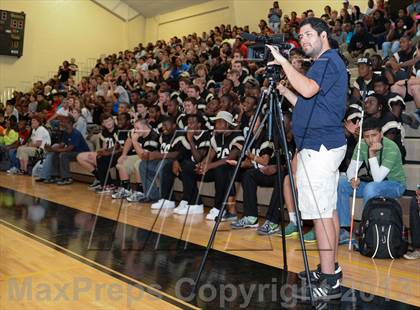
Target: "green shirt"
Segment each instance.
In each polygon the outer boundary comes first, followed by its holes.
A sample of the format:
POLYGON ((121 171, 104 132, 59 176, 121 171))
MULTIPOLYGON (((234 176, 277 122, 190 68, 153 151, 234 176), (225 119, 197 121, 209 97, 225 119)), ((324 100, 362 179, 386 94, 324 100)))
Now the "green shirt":
MULTIPOLYGON (((390 170, 387 176, 387 180, 399 182, 404 185, 406 184, 406 178, 404 170, 402 164, 402 160, 400 151, 396 143, 389 139, 384 137, 382 141, 382 149, 376 153, 376 157, 380 166, 384 166, 390 170)), ((369 163, 368 146, 364 140, 362 140, 360 151, 360 160, 364 162, 367 167, 369 167, 369 163)), ((357 150, 358 146, 356 146, 351 160, 357 160, 357 150)))
POLYGON ((1 136, 0 139, 0 144, 4 144, 4 145, 8 146, 14 143, 18 140, 19 136, 18 132, 17 132, 12 129, 10 129, 7 133, 7 130, 4 131, 4 136, 1 136))

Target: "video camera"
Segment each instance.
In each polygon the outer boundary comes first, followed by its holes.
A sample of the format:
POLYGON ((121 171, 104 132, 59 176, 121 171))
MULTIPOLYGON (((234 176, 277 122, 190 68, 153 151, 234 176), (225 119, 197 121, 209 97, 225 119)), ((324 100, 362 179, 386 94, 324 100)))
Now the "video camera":
POLYGON ((248 52, 247 59, 258 62, 269 62, 275 60, 266 45, 272 45, 278 49, 278 50, 284 57, 289 58, 290 52, 294 47, 291 43, 285 43, 284 34, 279 34, 271 36, 259 36, 244 32, 241 35, 244 40, 256 42, 253 46, 248 46, 248 52))

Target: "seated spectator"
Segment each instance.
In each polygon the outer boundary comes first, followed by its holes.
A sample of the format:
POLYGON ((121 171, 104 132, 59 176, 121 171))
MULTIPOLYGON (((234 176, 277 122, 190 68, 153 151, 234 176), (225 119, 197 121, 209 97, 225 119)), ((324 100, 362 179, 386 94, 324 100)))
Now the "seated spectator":
POLYGON ((16 125, 19 120, 19 113, 18 111, 13 104, 9 103, 6 106, 5 113, 4 115, 6 119, 10 118, 13 115, 15 118, 16 119, 15 124, 16 125))
POLYGON ((373 80, 376 75, 373 71, 371 62, 369 58, 364 57, 357 60, 358 76, 353 85, 352 96, 355 100, 360 100, 363 96, 365 97, 373 92, 373 80))
POLYGON ((20 163, 20 173, 25 174, 27 173, 27 168, 29 157, 34 157, 37 151, 43 151, 45 145, 51 145, 51 140, 50 135, 47 129, 42 126, 42 122, 40 116, 35 116, 31 121, 32 132, 28 144, 17 147, 17 154, 16 156, 20 163))
POLYGON ((396 20, 395 24, 395 28, 391 28, 389 31, 386 36, 386 40, 382 45, 383 55, 384 59, 386 59, 397 52, 400 46, 400 39, 404 34, 406 26, 403 19, 401 18, 400 18, 396 20), (391 53, 388 52, 391 50, 391 53))
POLYGON ((415 51, 416 56, 414 59, 415 64, 413 66, 411 74, 408 80, 402 80, 398 81, 393 85, 391 86, 391 90, 399 94, 406 101, 410 101, 414 99, 417 109, 420 109, 420 40, 416 46, 416 53, 415 51))
POLYGON ((401 122, 402 118, 401 117, 402 113, 406 106, 406 105, 402 97, 399 95, 390 91, 388 81, 384 76, 376 76, 373 81, 373 85, 375 93, 383 96, 387 105, 389 109, 396 118, 397 122, 401 122))
POLYGON ((354 33, 351 38, 349 45, 348 50, 352 57, 357 58, 355 57, 365 56, 369 53, 371 55, 375 54, 376 46, 375 48, 376 43, 374 39, 371 34, 366 31, 364 23, 360 21, 355 23, 355 29, 354 33))
POLYGON ((18 134, 19 136, 17 141, 7 147, 8 151, 8 157, 10 161, 10 166, 11 168, 6 172, 9 174, 15 174, 19 172, 20 164, 20 163, 16 156, 17 154, 17 148, 27 143, 27 141, 31 134, 27 127, 26 119, 20 119, 18 125, 18 134))
POLYGON ((350 237, 349 231, 351 218, 350 198, 354 189, 356 189, 356 196, 363 198, 364 204, 373 197, 382 196, 396 199, 400 197, 404 194, 406 187, 406 178, 402 163, 401 154, 396 144, 391 140, 383 136, 381 129, 381 124, 379 120, 374 118, 368 118, 364 121, 363 128, 363 139, 360 146, 360 159, 359 163, 356 162, 357 154, 357 147, 356 147, 350 164, 347 170, 346 176, 340 177, 338 188, 337 212, 338 212, 341 230, 340 233, 340 244, 348 242, 350 237), (365 181, 355 177, 354 172, 359 170, 363 163, 366 165, 371 181, 365 181))
POLYGON ((389 61, 391 67, 397 81, 400 80, 406 80, 411 74, 411 70, 412 66, 416 64, 416 58, 415 54, 416 50, 411 44, 410 38, 407 36, 402 36, 399 41, 400 45, 399 50, 393 54, 389 61))
MULTIPOLYGON (((17 126, 17 122, 15 116, 11 115, 6 122, 6 129, 0 132, 0 161, 5 161, 10 164, 10 157, 9 159, 10 150, 15 149, 14 145, 15 146, 18 142, 19 136, 17 126)), ((2 165, 2 167, 5 171, 11 167, 7 164, 7 168, 4 169, 2 165)))
POLYGON ((149 124, 152 128, 155 131, 159 134, 162 128, 162 124, 164 116, 161 114, 161 110, 159 106, 157 105, 153 105, 148 108, 148 120, 149 124))
POLYGON ((340 51, 343 52, 347 50, 346 36, 347 36, 346 32, 343 31, 343 26, 341 20, 336 20, 333 28, 331 37, 335 40, 336 40, 340 48, 340 51))
POLYGON ((118 199, 127 198, 135 195, 133 198, 143 194, 142 191, 141 182, 139 172, 139 166, 143 158, 147 159, 148 153, 159 150, 159 134, 154 131, 146 120, 139 120, 134 124, 134 128, 130 133, 124 145, 123 151, 118 160, 117 167, 120 180, 120 188, 112 196, 113 199, 118 199), (134 176, 134 192, 130 187, 130 183, 129 178, 132 173, 134 176))
POLYGON ((187 89, 187 93, 189 98, 195 98, 197 102, 197 110, 203 112, 206 106, 206 100, 200 96, 200 88, 196 85, 190 85, 187 89))
MULTIPOLYGON (((213 207, 210 212, 206 217, 207 220, 213 220, 218 216, 224 200, 227 188, 233 173, 234 167, 228 164, 226 160, 237 160, 244 142, 244 138, 240 132, 231 130, 238 125, 233 122, 233 116, 229 112, 223 111, 219 111, 215 119, 215 133, 210 142, 211 146, 208 156, 196 165, 196 169, 184 175, 192 180, 197 180, 197 176, 202 176, 203 182, 215 182, 215 198, 213 207)), ((222 216, 222 220, 236 220, 236 212, 232 206, 228 206, 228 208, 222 216)), ((236 197, 235 187, 233 186, 229 195, 231 197, 236 197)), ((197 184, 191 184, 193 187, 197 184)))
POLYGON ((81 115, 81 111, 77 109, 73 109, 70 113, 70 114, 74 121, 74 125, 73 123, 74 128, 78 130, 82 135, 85 139, 87 135, 87 122, 85 118, 81 115))
POLYGON ((394 115, 390 112, 383 96, 375 93, 370 95, 366 98, 365 107, 365 114, 369 117, 371 117, 379 120, 381 126, 381 130, 384 136, 392 140, 396 143, 400 150, 402 158, 403 163, 405 163, 406 150, 403 144, 403 136, 401 132, 401 123, 399 123, 394 115))
POLYGON ((103 151, 112 151, 115 145, 117 130, 112 115, 108 113, 102 114, 100 119, 102 127, 102 130, 98 137, 99 141, 98 149, 95 151, 89 151, 89 148, 86 152, 82 152, 77 155, 77 160, 81 166, 91 173, 95 176, 95 181, 88 188, 93 189, 100 186, 100 182, 98 181, 97 160, 97 155, 103 151))
POLYGON ((60 117, 59 122, 60 129, 63 133, 60 143, 52 145, 46 145, 44 149, 48 152, 45 159, 40 176, 41 177, 35 181, 49 183, 55 183, 59 185, 68 185, 73 183, 73 179, 71 178, 70 167, 70 162, 75 161, 78 154, 89 151, 89 149, 84 138, 78 130, 73 127, 73 119, 70 117, 60 117))
POLYGON ((144 196, 137 197, 143 201, 151 201, 156 202, 151 205, 151 209, 171 208, 175 208, 175 202, 173 190, 174 176, 172 169, 173 161, 179 156, 178 143, 184 142, 186 145, 186 141, 179 141, 185 137, 181 134, 175 136, 176 128, 175 121, 169 117, 163 117, 161 134, 159 138, 159 142, 160 146, 159 150, 146 153, 142 158, 139 169, 141 178, 143 184, 144 196), (156 186, 158 182, 160 186, 156 186))
POLYGON ((370 32, 375 39, 376 40, 376 44, 382 49, 382 45, 385 41, 386 37, 386 35, 389 31, 391 26, 390 21, 384 17, 384 13, 383 12, 379 10, 375 10, 373 14, 373 24, 370 29, 370 32))
POLYGON ((211 134, 209 130, 205 130, 205 121, 200 114, 189 114, 187 117, 188 130, 184 136, 176 137, 173 143, 179 152, 178 156, 174 161, 172 167, 173 174, 178 177, 179 177, 183 185, 183 194, 181 202, 174 211, 175 214, 202 213, 203 206, 196 184, 197 179, 194 173, 196 165, 202 161, 207 156, 210 145, 211 134))
MULTIPOLYGON (((117 182, 113 180, 111 180, 111 176, 109 170, 115 167, 122 152, 123 147, 130 131, 132 127, 130 121, 130 117, 128 113, 122 113, 117 116, 117 123, 118 129, 113 131, 113 136, 112 136, 115 147, 112 150, 111 148, 99 150, 98 149, 96 158, 97 166, 97 173, 96 175, 100 185, 94 190, 100 194, 105 194, 110 193, 116 188, 117 182)), ((108 132, 103 132, 102 135, 108 135, 108 132)))

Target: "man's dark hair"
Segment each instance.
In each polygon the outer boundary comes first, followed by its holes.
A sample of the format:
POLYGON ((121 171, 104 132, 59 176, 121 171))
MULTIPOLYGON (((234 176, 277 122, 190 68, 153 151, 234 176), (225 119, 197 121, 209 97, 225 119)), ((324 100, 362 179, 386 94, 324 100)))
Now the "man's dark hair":
POLYGON ((100 116, 100 123, 101 123, 105 120, 113 117, 112 116, 110 113, 102 113, 100 116))
POLYGON ((174 118, 170 116, 163 116, 162 121, 162 123, 167 122, 168 122, 172 124, 176 124, 176 122, 174 118))
POLYGON ((374 77, 373 82, 374 84, 379 83, 383 83, 385 85, 389 85, 388 79, 384 76, 383 75, 379 75, 374 77))
POLYGON ((130 114, 127 112, 125 112, 118 114, 124 116, 126 121, 129 121, 131 118, 130 114))
POLYGON ((318 34, 319 36, 322 32, 326 32, 328 39, 331 35, 331 31, 327 23, 323 20, 319 18, 313 17, 309 17, 311 18, 305 18, 300 24, 299 28, 301 28, 306 25, 310 25, 318 34))
POLYGON ((157 112, 161 112, 161 110, 159 106, 157 105, 153 105, 148 108, 150 112, 150 110, 155 110, 156 114, 157 112))
POLYGON ((184 102, 185 103, 187 101, 191 102, 192 104, 196 106, 198 103, 197 104, 197 99, 192 97, 189 97, 185 99, 184 102))
POLYGON ((205 125, 205 121, 201 113, 196 113, 198 114, 188 114, 186 118, 187 122, 189 118, 196 118, 199 123, 203 126, 205 125))
POLYGON ((375 97, 377 99, 378 105, 382 107, 382 113, 388 111, 388 106, 385 97, 381 95, 376 93, 373 93, 367 96, 368 97, 375 97))
POLYGON ((376 130, 381 131, 381 127, 382 128, 380 119, 379 119, 372 117, 368 117, 370 118, 366 118, 363 122, 363 132, 365 132, 371 130, 376 130))

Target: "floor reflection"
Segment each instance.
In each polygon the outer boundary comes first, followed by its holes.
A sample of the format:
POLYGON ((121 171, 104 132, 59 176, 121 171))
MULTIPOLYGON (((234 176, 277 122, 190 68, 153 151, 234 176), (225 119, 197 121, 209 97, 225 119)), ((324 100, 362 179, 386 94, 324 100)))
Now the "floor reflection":
MULTIPOLYGON (((191 294, 191 286, 204 252, 204 247, 121 223, 77 210, 11 190, 0 188, 0 219, 56 244, 82 256, 178 298, 183 299, 203 309, 237 308, 266 309, 291 308, 298 309, 309 308, 308 306, 295 304, 289 297, 292 289, 297 287, 297 274, 285 272, 279 269, 218 251, 211 252, 203 275, 198 297, 194 298, 191 294)), ((393 309, 397 307, 403 309, 410 308, 409 306, 382 298, 348 290, 341 302, 319 305, 319 309, 393 309)))

